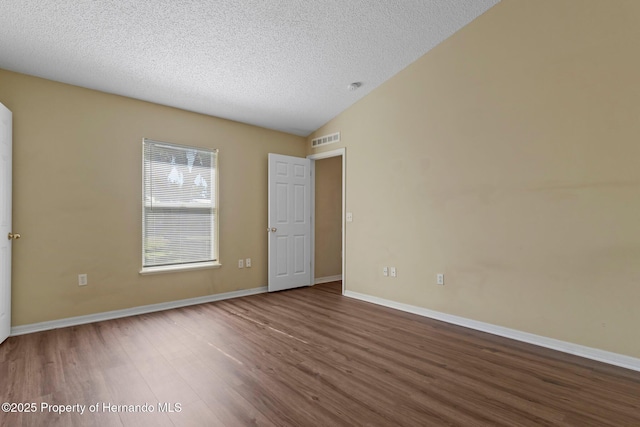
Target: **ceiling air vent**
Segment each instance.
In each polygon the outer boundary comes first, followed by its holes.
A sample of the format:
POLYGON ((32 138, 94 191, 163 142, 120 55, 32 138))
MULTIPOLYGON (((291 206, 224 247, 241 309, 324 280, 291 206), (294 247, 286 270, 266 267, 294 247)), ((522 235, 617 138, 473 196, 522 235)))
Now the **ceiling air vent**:
POLYGON ((311 143, 312 147, 318 147, 324 145, 335 143, 340 141, 340 132, 338 132, 333 134, 327 135, 312 139, 311 143))

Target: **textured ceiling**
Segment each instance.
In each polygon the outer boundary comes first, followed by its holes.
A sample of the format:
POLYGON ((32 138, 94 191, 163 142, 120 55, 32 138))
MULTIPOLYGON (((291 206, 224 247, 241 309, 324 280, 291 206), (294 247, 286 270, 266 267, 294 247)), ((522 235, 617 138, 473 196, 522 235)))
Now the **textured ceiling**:
POLYGON ((0 68, 251 124, 304 136, 308 135, 495 4, 499 0, 317 0, 15 0, 0 0, 0 68), (358 81, 364 82, 358 91, 347 91, 347 84, 358 81))

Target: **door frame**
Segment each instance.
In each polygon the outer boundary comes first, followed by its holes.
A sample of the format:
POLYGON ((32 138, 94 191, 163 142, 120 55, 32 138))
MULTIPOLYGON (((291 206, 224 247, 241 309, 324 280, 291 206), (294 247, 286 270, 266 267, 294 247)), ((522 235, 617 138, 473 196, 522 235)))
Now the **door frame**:
POLYGON ((7 127, 0 128, 0 138, 3 150, 0 155, 7 155, 6 169, 1 172, 6 175, 3 185, 6 192, 3 196, 2 205, 3 211, 0 215, 7 215, 3 218, 0 218, 0 236, 3 240, 2 246, 6 245, 6 254, 8 256, 0 261, 7 262, 6 270, 3 269, 0 279, 0 343, 4 342, 5 339, 12 335, 11 313, 12 305, 12 255, 13 237, 8 239, 6 236, 13 234, 12 223, 12 202, 13 182, 12 173, 13 167, 12 163, 13 143, 13 113, 4 105, 0 102, 0 122, 6 121, 7 127), (7 151, 3 152, 6 146, 7 151), (7 135, 3 133, 7 130, 7 135), (3 139, 7 136, 7 141, 3 139))
POLYGON ((345 295, 346 285, 346 237, 345 233, 346 205, 346 148, 332 150, 306 156, 311 162, 311 213, 312 217, 311 222, 312 227, 311 232, 311 285, 315 285, 315 219, 316 215, 315 196, 315 161, 340 156, 342 157, 342 214, 341 229, 342 251, 342 295, 345 295))

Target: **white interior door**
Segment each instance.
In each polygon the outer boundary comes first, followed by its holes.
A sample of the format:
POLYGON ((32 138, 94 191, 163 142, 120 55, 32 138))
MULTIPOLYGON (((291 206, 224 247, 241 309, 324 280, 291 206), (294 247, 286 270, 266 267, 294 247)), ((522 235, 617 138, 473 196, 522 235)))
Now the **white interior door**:
POLYGON ((0 266, 0 342, 2 342, 9 336, 11 327, 11 248, 13 235, 11 233, 12 213, 12 113, 4 105, 0 104, 0 266))
POLYGON ((269 154, 268 222, 269 244, 268 256, 269 269, 268 288, 269 292, 311 285, 311 163, 309 159, 273 154, 269 154))

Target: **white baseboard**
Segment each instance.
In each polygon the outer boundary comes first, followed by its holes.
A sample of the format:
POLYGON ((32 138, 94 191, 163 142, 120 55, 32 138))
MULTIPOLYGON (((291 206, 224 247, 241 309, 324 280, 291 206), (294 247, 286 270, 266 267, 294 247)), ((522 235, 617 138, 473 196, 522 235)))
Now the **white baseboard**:
POLYGON ((580 345, 512 329, 431 310, 424 308, 396 302, 372 296, 351 291, 345 291, 345 296, 430 318, 492 334, 532 344, 602 362, 640 372, 640 359, 611 352, 580 345))
POLYGON ((342 280, 342 275, 333 275, 335 276, 330 276, 315 278, 314 283, 315 284, 329 283, 330 282, 338 281, 342 280))
POLYGON ((16 326, 11 328, 11 336, 21 335, 36 332, 79 325, 137 315, 193 305, 217 301, 251 295, 267 292, 267 287, 260 287, 251 289, 235 291, 180 300, 142 306, 93 314, 31 324, 16 326))

